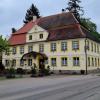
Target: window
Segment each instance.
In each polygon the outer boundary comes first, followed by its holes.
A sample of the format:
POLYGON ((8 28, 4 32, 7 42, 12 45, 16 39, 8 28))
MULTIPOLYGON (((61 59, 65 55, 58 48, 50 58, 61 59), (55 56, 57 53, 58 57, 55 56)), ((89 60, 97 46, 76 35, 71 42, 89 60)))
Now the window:
POLYGON ((90 57, 88 57, 88 66, 90 66, 90 57))
POLYGON ((32 40, 32 35, 29 35, 29 40, 32 40))
POLYGON ((51 58, 51 66, 56 66, 56 58, 51 58))
POLYGON ((93 53, 93 43, 91 43, 91 50, 93 53))
POLYGON ((99 53, 99 45, 97 45, 97 53, 99 53))
POLYGON ((20 66, 24 66, 24 61, 22 60, 20 60, 20 66))
POLYGON ((94 66, 94 59, 92 57, 92 66, 94 66))
POLYGON ((48 64, 48 60, 49 59, 45 60, 45 64, 48 64))
POLYGON ((24 46, 21 46, 20 49, 20 54, 24 54, 24 46))
POLYGON ((63 58, 61 59, 62 63, 61 61, 62 65, 63 66, 67 66, 67 58, 63 58))
POLYGON ((98 59, 98 68, 99 66, 99 57, 98 59))
POLYGON ((16 65, 16 60, 14 60, 16 59, 12 60, 12 66, 15 67, 16 65))
POLYGON ((72 41, 72 49, 74 50, 78 50, 79 48, 79 41, 72 41))
POLYGON ((29 46, 28 47, 28 52, 32 52, 33 50, 33 46, 31 45, 29 46))
POLYGON ((40 39, 43 39, 43 34, 40 34, 40 39))
POLYGON ((39 47, 39 52, 44 52, 44 44, 40 44, 39 47))
POLYGON ((89 41, 87 39, 87 42, 86 49, 90 50, 89 41))
POLYGON ((95 57, 95 67, 97 67, 97 59, 95 57))
POLYGON ((62 51, 66 51, 67 49, 67 42, 62 42, 61 45, 61 49, 62 51))
POLYGON ((5 53, 5 55, 10 55, 10 51, 8 50, 6 50, 5 53))
POLYGON ((80 64, 79 57, 73 57, 73 66, 79 66, 80 64))
POLYGON ((5 60, 5 66, 9 66, 10 64, 9 65, 9 60, 5 60))
POLYGON ((32 66, 32 59, 28 59, 28 66, 32 66))
POLYGON ((51 51, 56 51, 56 43, 51 43, 51 51))
POLYGON ((16 47, 13 47, 12 50, 12 54, 16 54, 16 47))
POLYGON ((94 47, 96 53, 96 44, 94 44, 94 47))

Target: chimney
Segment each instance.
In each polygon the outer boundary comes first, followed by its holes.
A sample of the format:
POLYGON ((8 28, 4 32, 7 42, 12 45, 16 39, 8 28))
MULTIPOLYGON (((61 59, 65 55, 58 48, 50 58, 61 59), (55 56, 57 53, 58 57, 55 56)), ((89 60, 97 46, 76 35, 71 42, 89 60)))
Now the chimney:
POLYGON ((33 22, 36 21, 37 17, 38 16, 33 16, 33 22))

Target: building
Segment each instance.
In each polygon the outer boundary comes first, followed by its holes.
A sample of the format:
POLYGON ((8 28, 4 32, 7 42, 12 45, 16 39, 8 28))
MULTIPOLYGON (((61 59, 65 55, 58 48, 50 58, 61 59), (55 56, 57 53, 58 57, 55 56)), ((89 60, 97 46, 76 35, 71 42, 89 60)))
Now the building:
POLYGON ((16 32, 11 34, 11 36, 9 40, 10 46, 11 51, 10 54, 6 52, 3 56, 3 62, 6 67, 8 67, 10 66, 10 62, 12 61, 12 65, 16 68, 20 68, 29 69, 36 64, 37 68, 38 69, 43 67, 40 66, 44 65, 47 66, 49 65, 51 70, 56 71, 69 72, 76 71, 74 72, 79 72, 82 70, 86 71, 84 72, 96 70, 100 68, 100 40, 96 39, 90 32, 83 27, 81 26, 72 13, 68 12, 70 13, 63 13, 50 16, 44 17, 38 19, 37 20, 35 16, 34 19, 32 21, 25 25, 16 32))

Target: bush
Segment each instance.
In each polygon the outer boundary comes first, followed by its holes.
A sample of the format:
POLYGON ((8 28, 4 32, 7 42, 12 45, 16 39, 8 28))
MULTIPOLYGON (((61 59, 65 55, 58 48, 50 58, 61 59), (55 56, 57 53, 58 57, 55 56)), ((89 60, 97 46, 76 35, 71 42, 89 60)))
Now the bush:
POLYGON ((17 70, 17 74, 23 75, 24 74, 24 70, 21 68, 17 68, 16 72, 17 70))
POLYGON ((47 66, 47 68, 40 69, 39 74, 39 76, 45 76, 50 75, 50 66, 47 66))
POLYGON ((7 78, 15 78, 15 70, 12 66, 9 70, 8 68, 6 74, 7 72, 6 77, 7 78))
POLYGON ((31 67, 31 77, 35 77, 37 73, 36 68, 37 67, 32 68, 34 67, 31 67))

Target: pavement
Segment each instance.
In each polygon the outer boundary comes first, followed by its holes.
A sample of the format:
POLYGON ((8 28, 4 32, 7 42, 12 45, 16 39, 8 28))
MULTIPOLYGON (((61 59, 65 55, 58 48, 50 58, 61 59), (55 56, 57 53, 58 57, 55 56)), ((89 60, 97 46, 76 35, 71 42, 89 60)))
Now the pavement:
POLYGON ((94 75, 56 75, 54 76, 45 77, 39 78, 28 78, 18 79, 8 80, 0 81, 0 100, 100 100, 100 76, 94 75))

